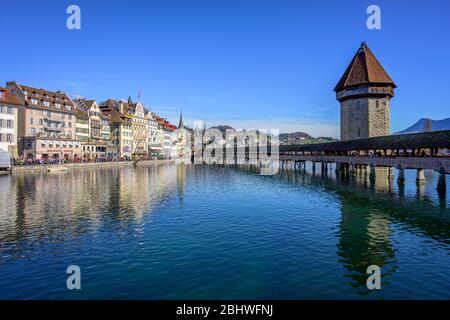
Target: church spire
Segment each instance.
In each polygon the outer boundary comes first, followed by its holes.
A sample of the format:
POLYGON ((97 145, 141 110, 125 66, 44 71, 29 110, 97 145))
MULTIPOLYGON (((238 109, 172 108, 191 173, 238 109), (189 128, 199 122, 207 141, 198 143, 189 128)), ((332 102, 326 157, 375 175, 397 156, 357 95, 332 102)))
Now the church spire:
POLYGON ((178 128, 179 129, 184 129, 183 116, 182 112, 181 110, 179 123, 178 128))

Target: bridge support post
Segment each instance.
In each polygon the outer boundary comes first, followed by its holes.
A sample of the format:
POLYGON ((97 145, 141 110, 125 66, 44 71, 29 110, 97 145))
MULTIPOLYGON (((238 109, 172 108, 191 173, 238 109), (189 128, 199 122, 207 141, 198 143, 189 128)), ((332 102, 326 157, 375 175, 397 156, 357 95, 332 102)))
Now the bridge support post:
POLYGON ((357 175, 356 174, 356 169, 355 164, 352 163, 350 166, 350 174, 353 176, 357 175))
POLYGON ((363 165, 358 165, 357 168, 357 172, 359 176, 361 176, 363 172, 363 165))
POLYGON ((369 179, 372 183, 373 182, 377 179, 376 178, 375 165, 374 164, 370 164, 370 166, 367 166, 367 167, 369 171, 369 179))
POLYGON ((394 168, 392 167, 388 167, 388 178, 389 180, 393 180, 395 179, 394 172, 394 168))
POLYGON ((398 185, 404 185, 405 183, 405 175, 404 170, 400 165, 398 168, 398 177, 397 181, 398 185))
POLYGON ((335 164, 335 173, 338 174, 340 173, 340 168, 341 164, 337 162, 335 164))
POLYGON ((418 184, 423 184, 427 181, 426 180, 424 173, 424 169, 417 169, 417 173, 416 182, 418 184))
POLYGON ((444 192, 445 194, 446 188, 446 176, 444 168, 441 168, 439 172, 439 176, 438 180, 437 189, 439 192, 444 192))
POLYGON ((313 175, 315 175, 316 167, 315 161, 312 161, 312 171, 313 175))

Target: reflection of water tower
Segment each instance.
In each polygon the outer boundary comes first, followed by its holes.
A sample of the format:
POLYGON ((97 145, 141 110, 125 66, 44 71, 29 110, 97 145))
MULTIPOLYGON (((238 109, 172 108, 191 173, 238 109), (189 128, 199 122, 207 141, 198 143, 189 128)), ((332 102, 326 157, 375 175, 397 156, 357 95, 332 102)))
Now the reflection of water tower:
POLYGON ((341 258, 340 261, 347 270, 345 277, 351 279, 349 283, 352 287, 359 289, 359 294, 368 294, 366 283, 368 275, 367 270, 368 266, 372 265, 376 265, 382 268, 383 277, 393 271, 384 269, 388 261, 393 259, 394 255, 394 251, 390 242, 390 235, 389 220, 386 213, 373 209, 367 209, 372 207, 369 202, 374 201, 366 198, 358 198, 354 195, 343 195, 341 198, 342 202, 341 219, 338 247, 338 254, 341 258))

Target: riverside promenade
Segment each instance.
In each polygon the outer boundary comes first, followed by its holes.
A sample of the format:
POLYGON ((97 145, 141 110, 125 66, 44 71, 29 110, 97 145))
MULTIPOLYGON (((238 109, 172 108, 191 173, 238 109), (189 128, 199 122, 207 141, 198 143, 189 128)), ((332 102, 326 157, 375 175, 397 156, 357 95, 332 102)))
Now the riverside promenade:
POLYGON ((166 164, 175 163, 175 160, 144 160, 136 162, 132 161, 118 161, 96 162, 77 163, 57 164, 34 165, 14 166, 9 172, 12 174, 24 173, 29 172, 46 172, 52 169, 59 168, 75 169, 86 168, 113 167, 127 167, 135 165, 138 166, 156 164, 166 164))

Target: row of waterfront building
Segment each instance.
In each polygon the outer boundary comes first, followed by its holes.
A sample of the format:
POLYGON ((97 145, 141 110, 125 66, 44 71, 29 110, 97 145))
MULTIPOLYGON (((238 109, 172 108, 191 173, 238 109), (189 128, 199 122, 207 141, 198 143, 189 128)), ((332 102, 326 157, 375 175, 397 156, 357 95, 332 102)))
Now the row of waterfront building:
POLYGON ((181 113, 178 128, 166 119, 147 109, 140 101, 134 103, 130 97, 128 101, 109 99, 103 102, 99 102, 78 97, 73 99, 60 90, 55 92, 23 85, 11 81, 6 83, 6 87, 0 87, 0 149, 9 153, 11 157, 36 160, 49 160, 53 159, 66 160, 80 159, 87 160, 94 160, 100 158, 112 158, 123 157, 128 158, 145 156, 163 158, 171 158, 183 156, 186 145, 186 136, 181 113))

